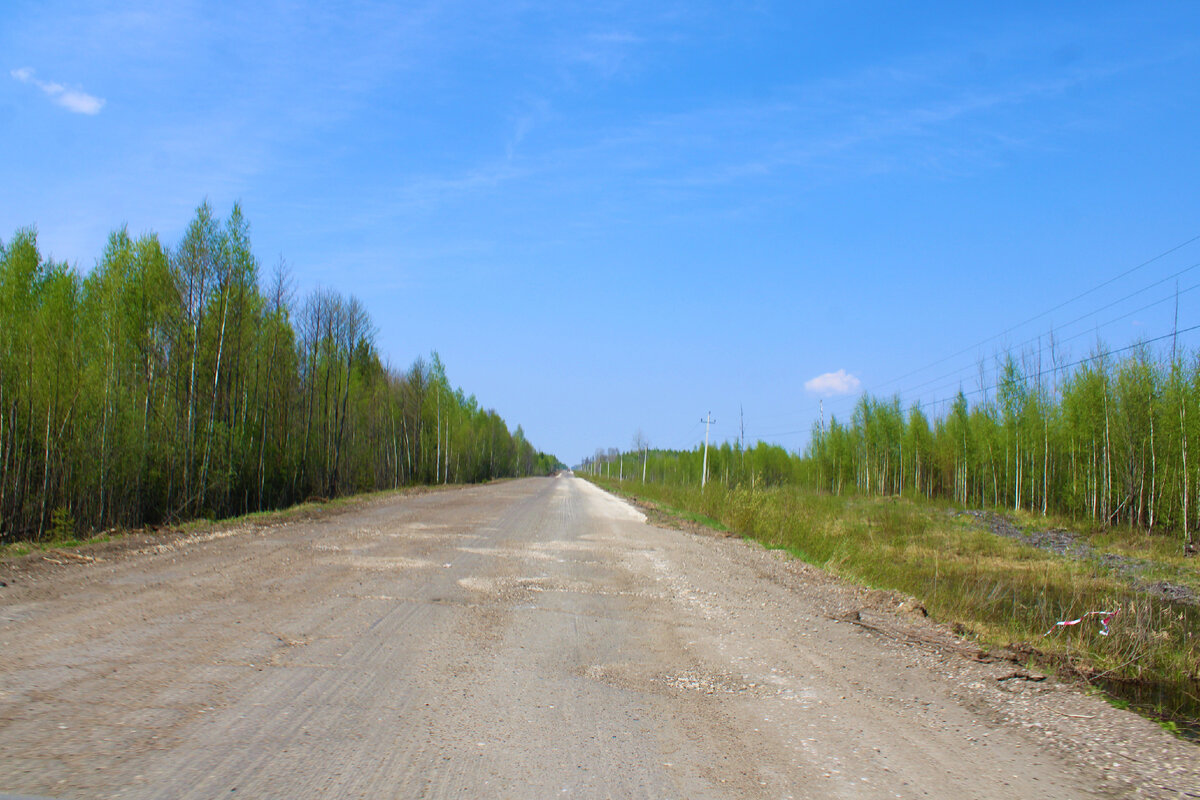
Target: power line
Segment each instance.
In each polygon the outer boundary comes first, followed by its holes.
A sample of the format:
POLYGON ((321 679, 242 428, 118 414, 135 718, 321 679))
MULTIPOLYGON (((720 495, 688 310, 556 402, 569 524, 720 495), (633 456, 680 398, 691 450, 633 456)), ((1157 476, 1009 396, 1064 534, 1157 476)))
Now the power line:
MULTIPOLYGON (((958 357, 1005 336, 1099 291, 1200 240, 1200 233, 1074 296, 976 343, 970 346, 878 385, 873 392, 958 357)), ((1066 322, 1061 328, 1067 328, 1200 267, 1197 262, 1066 322)), ((1177 290, 1173 295, 1144 305, 1101 323, 1095 330, 1106 327, 1131 316, 1199 288, 1200 284, 1194 284, 1181 292, 1177 290)), ((958 375, 975 365, 967 365, 898 392, 902 397, 949 377, 958 375)), ((1198 325, 1113 350, 1109 354, 1119 353, 1199 329, 1198 325)), ((1056 371, 1069 369, 1089 361, 1092 356, 1064 365, 1053 364, 1048 370, 1040 370, 1030 377, 1037 380, 1056 371)), ((809 430, 789 430, 758 434, 754 438, 786 436, 809 433, 809 430)), ((1050 339, 1051 347, 1077 339, 1093 331, 1086 330, 1062 339, 1050 339)), ((999 383, 964 392, 964 396, 971 396, 994 390, 999 383)), ((916 404, 916 408, 926 408, 947 402, 950 398, 916 404)), ((830 398, 833 402, 849 403, 858 399, 848 396, 843 398, 830 398)), ((1024 340, 1017 346, 1022 347, 1041 339, 1041 335, 1024 340)), ((1039 344, 1035 354, 1040 357, 1047 349, 1039 344)), ((707 452, 708 431, 706 426, 705 456, 707 452)), ((984 374, 981 367, 981 383, 984 374)))
MULTIPOLYGON (((1170 333, 1147 339, 1140 340, 1124 347, 1106 351, 1101 355, 1113 355, 1147 346, 1154 343, 1176 338, 1178 335, 1200 330, 1200 324, 1181 329, 1175 329, 1170 333)), ((1091 355, 1063 365, 1053 365, 1049 368, 1038 371, 1025 377, 1030 380, 1039 380, 1043 377, 1056 371, 1064 371, 1096 359, 1098 355, 1091 355)), ((916 403, 911 406, 920 409, 930 409, 951 401, 957 396, 957 392, 954 396, 948 396, 933 400, 916 403)), ((960 390, 964 397, 971 397, 995 390, 999 387, 999 381, 989 385, 968 391, 960 390)), ((785 435, 785 431, 774 435, 785 435)), ((1085 332, 1072 338, 1089 333, 1085 332)))
MULTIPOLYGON (((874 391, 912 376, 997 340, 1027 325, 1074 303, 1200 240, 1200 233, 1046 310, 970 346, 878 385, 874 391)), ((1198 262, 1066 322, 1061 328, 1067 328, 1191 271, 1200 266, 1198 262)), ((1146 304, 1101 323, 1094 330, 1099 330, 1138 313, 1200 288, 1200 284, 1195 284, 1182 291, 1177 290, 1172 295, 1146 304)), ((1177 339, 1178 335, 1200 329, 1199 325, 1180 330, 1176 325, 1172 333, 1139 342, 1114 350, 1107 351, 1109 355, 1123 352, 1168 338, 1177 339)), ((975 365, 967 365, 898 392, 899 396, 907 395, 949 377, 956 376, 975 365)), ((1049 369, 1041 370, 1029 377, 1036 380, 1060 370, 1066 370, 1087 362, 1094 357, 1089 357, 1064 365, 1052 364, 1049 369)), ((1073 341, 1094 331, 1086 330, 1064 338, 1054 339, 1051 329, 1050 348, 1073 341)), ((756 434, 755 438, 795 435, 809 432, 804 429, 756 434)), ((965 397, 977 395, 997 389, 999 382, 963 393, 965 397)), ((1040 345, 1041 335, 1024 340, 1017 347, 1022 347, 1039 340, 1039 346, 1034 354, 1040 358, 1046 348, 1040 345)), ((951 397, 916 404, 915 408, 927 408, 948 402, 951 397)), ((857 398, 847 396, 838 398, 830 398, 832 402, 847 405, 851 402, 857 403, 857 398)), ((982 385, 984 372, 980 365, 980 381, 982 385)))
POLYGON ((1016 330, 1025 326, 1081 299, 1199 240, 1200 233, 1191 238, 1162 252, 1147 260, 1055 306, 1010 327, 1000 333, 984 339, 968 347, 897 377, 879 384, 879 388, 895 383, 974 350, 983 345, 1001 338, 1016 330))
MULTIPOLYGON (((1152 343, 1172 338, 1179 334, 1200 330, 1200 325, 1195 325, 1188 328, 1182 329, 1146 340, 1142 340, 1118 349, 1107 351, 1102 355, 1112 355, 1143 347, 1152 343)), ((1053 367, 1049 370, 1042 370, 1026 378, 1039 379, 1045 375, 1057 369, 1066 370, 1094 360, 1098 356, 1089 356, 1059 367, 1053 367)), ((998 382, 989 386, 974 390, 961 392, 965 397, 974 395, 998 388, 998 382)), ((916 404, 916 408, 925 408, 948 402, 954 398, 943 398, 939 400, 916 404)))
MULTIPOLYGON (((1165 297, 1139 307, 1098 325, 1094 330, 1099 330, 1155 306, 1163 304, 1200 287, 1200 283, 1196 283, 1184 290, 1175 292, 1165 297)), ((1064 324, 1063 328, 1067 328, 1074 324, 1128 299, 1174 278, 1190 270, 1200 266, 1200 261, 1190 267, 1122 298, 1064 324)), ((900 391, 901 395, 912 393, 950 377, 956 376, 971 367, 962 367, 900 391)), ((1064 338, 1053 340, 1053 344, 1065 344, 1093 332, 1093 330, 1086 330, 1064 338)), ((1040 336, 1025 340, 1017 345, 1018 349, 1041 338, 1040 336)), ((1046 351, 1040 345, 1034 354, 1039 356, 1046 351)))
MULTIPOLYGON (((692 424, 692 426, 683 434, 673 438, 669 441, 675 442, 684 441, 690 441, 694 439, 692 435, 695 430, 704 420, 692 424)), ((681 447, 676 449, 682 449, 681 447)))
POLYGON ((811 432, 811 429, 804 430, 799 429, 795 430, 778 431, 764 432, 760 432, 752 433, 750 438, 760 440, 760 441, 765 437, 786 436, 803 434, 811 432))

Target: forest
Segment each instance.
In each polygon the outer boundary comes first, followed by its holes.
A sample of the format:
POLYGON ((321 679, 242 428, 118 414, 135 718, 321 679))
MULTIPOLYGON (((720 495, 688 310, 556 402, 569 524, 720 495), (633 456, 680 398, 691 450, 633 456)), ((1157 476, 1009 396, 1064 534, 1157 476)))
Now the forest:
POLYGON ((500 477, 548 474, 558 460, 535 449, 519 426, 512 432, 498 414, 451 384, 438 354, 418 359, 406 370, 394 369, 375 348, 375 327, 361 301, 329 289, 316 289, 298 303, 283 259, 265 278, 250 245, 250 227, 239 204, 221 221, 207 202, 200 205, 177 246, 165 246, 153 232, 133 239, 125 227, 113 232, 94 268, 85 275, 72 266, 41 257, 35 228, 21 229, 0 246, 0 541, 66 538, 81 532, 164 524, 197 517, 220 517, 282 507, 304 500, 417 484, 478 482, 500 477))
MULTIPOLYGON (((814 425, 806 451, 797 454, 761 442, 750 448, 738 442, 709 447, 707 479, 728 486, 798 485, 833 494, 902 495, 946 500, 967 506, 1004 508, 1065 516, 1101 527, 1124 525, 1179 536, 1185 551, 1194 552, 1200 513, 1200 353, 1155 355, 1147 343, 1113 353, 1101 348, 1078 362, 1043 370, 1009 354, 1001 360, 995 385, 975 392, 974 404, 963 389, 938 414, 918 404, 905 409, 899 397, 860 396, 849 419, 814 425)), ((701 445, 690 451, 661 451, 638 447, 625 454, 613 448, 585 461, 584 470, 611 475, 672 483, 699 482, 704 463, 701 445)))

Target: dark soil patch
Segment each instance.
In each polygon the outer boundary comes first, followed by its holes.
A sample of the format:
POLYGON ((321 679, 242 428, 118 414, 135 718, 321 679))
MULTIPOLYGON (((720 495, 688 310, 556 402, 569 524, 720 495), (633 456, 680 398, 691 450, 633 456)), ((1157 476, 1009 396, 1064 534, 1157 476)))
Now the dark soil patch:
POLYGON ((969 510, 962 513, 975 519, 994 534, 1019 541, 1026 544, 1064 556, 1076 558, 1090 558, 1096 555, 1095 550, 1088 544, 1080 541, 1070 532, 1060 528, 1035 531, 1023 531, 1003 516, 993 511, 969 510))
POLYGON ((1194 605, 1200 605, 1200 599, 1190 587, 1184 585, 1171 583, 1167 581, 1160 581, 1155 583, 1143 584, 1139 587, 1148 593, 1165 600, 1194 605))
POLYGON ((1107 568, 1115 570, 1131 581, 1138 590, 1157 599, 1200 607, 1200 594, 1188 586, 1165 581, 1145 582, 1141 576, 1153 565, 1145 560, 1112 553, 1099 553, 1090 544, 1080 541, 1073 533, 1061 528, 1038 530, 1022 530, 1002 515, 994 511, 980 510, 967 510, 960 513, 973 518, 995 535, 1002 536, 1066 557, 1079 560, 1094 559, 1107 568))

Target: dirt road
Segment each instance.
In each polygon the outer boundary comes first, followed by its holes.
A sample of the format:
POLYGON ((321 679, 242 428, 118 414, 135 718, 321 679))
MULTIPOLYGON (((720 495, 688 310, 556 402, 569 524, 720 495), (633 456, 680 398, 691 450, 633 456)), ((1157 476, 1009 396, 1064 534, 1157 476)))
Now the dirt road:
POLYGON ((1054 682, 1011 677, 1014 664, 979 664, 954 653, 954 642, 883 594, 848 587, 804 565, 739 540, 650 527, 636 510, 578 479, 559 476, 377 501, 324 519, 266 527, 239 527, 143 548, 109 549, 87 563, 0 565, 0 792, 60 798, 576 797, 595 798, 1047 798, 1200 796, 1200 748, 1176 740, 1149 722, 1054 682))

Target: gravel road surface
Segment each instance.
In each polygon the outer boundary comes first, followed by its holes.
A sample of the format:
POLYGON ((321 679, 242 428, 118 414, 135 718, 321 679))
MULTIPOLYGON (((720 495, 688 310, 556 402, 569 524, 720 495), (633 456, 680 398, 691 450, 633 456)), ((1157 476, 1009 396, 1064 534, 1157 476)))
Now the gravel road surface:
POLYGON ((741 540, 651 527, 635 509, 577 478, 564 476, 365 501, 347 511, 287 524, 237 526, 169 539, 88 550, 86 558, 33 556, 0 568, 0 793, 57 798, 643 798, 1051 798, 1200 796, 1200 749, 1054 679, 1034 682, 1012 663, 978 663, 962 656, 968 649, 889 595, 849 586, 805 565, 741 540))

